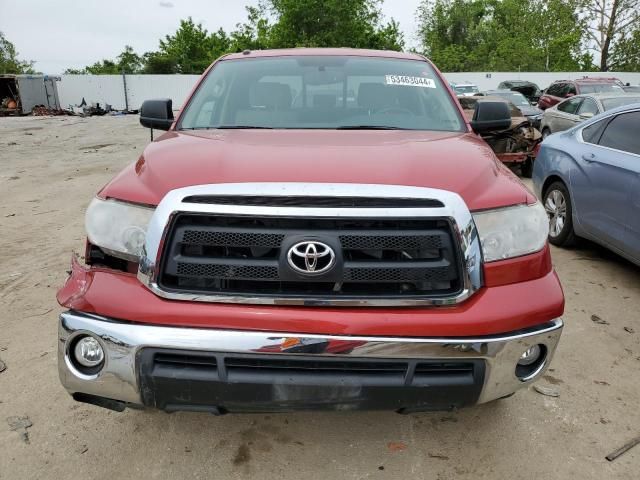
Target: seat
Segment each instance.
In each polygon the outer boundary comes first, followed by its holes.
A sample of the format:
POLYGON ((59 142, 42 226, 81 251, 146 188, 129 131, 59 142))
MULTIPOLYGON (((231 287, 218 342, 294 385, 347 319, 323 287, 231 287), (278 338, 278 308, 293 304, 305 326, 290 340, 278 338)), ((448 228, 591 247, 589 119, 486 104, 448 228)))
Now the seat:
POLYGON ((272 127, 284 126, 295 123, 295 114, 291 109, 292 100, 293 100, 291 89, 288 85, 275 82, 257 82, 249 90, 249 108, 238 110, 235 117, 235 121, 236 125, 242 125, 272 127))
POLYGON ((393 106, 387 89, 387 88, 384 84, 380 83, 366 82, 368 83, 361 83, 358 89, 358 94, 357 101, 359 106, 370 112, 393 106))
POLYGON ((286 110, 291 108, 292 100, 292 95, 290 86, 285 84, 274 82, 258 82, 251 87, 249 92, 250 106, 254 108, 261 107, 273 110, 286 110))

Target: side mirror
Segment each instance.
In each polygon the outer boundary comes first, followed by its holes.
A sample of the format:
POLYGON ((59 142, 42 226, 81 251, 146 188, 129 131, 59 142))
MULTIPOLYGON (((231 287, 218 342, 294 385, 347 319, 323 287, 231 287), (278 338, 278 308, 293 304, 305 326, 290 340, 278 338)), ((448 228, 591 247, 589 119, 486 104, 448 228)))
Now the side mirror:
POLYGON ((143 101, 140 111, 140 123, 145 127, 153 129, 168 130, 173 123, 174 119, 171 99, 155 99, 143 101))
POLYGON ((476 133, 493 130, 504 130, 511 127, 511 113, 508 103, 499 101, 479 101, 476 103, 472 121, 470 122, 471 126, 476 133))
POLYGON ((580 119, 586 120, 591 118, 595 115, 594 114, 590 112, 586 112, 579 115, 580 119))

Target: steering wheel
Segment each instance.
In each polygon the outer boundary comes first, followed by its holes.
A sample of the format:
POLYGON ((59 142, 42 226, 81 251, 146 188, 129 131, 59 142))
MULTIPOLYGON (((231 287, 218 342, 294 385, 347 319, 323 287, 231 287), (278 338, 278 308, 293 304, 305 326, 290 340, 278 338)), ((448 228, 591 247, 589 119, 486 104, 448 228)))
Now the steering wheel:
POLYGON ((389 107, 383 108, 377 111, 376 113, 381 114, 394 113, 398 113, 400 114, 405 113, 410 115, 414 115, 414 113, 410 110, 406 108, 394 106, 393 107, 389 107))

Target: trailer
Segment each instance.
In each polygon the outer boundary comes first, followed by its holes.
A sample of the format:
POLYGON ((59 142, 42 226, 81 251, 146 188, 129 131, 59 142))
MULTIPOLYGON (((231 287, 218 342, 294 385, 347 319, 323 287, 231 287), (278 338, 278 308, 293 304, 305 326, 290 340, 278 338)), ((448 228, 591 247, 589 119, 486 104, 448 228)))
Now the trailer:
POLYGON ((57 83, 62 78, 56 76, 23 74, 21 75, 5 74, 0 76, 0 115, 26 115, 31 113, 34 107, 41 106, 51 110, 60 110, 60 103, 57 87, 57 83))

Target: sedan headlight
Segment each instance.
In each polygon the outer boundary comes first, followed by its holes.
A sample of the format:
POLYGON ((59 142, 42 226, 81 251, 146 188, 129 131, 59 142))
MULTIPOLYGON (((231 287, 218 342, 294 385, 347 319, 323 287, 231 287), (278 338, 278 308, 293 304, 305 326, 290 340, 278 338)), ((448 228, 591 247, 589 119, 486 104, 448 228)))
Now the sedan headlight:
POLYGON ((547 214, 541 204, 538 202, 532 205, 521 205, 474 213, 473 215, 480 238, 485 263, 529 254, 541 250, 546 243, 549 226, 547 214))
POLYGON ((85 225, 88 238, 91 243, 99 247, 109 254, 127 260, 138 261, 145 242, 146 230, 155 209, 114 200, 104 200, 95 198, 88 207, 85 218, 85 225))

